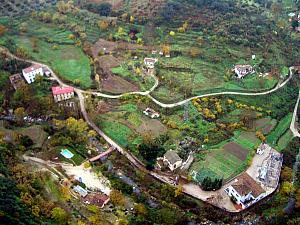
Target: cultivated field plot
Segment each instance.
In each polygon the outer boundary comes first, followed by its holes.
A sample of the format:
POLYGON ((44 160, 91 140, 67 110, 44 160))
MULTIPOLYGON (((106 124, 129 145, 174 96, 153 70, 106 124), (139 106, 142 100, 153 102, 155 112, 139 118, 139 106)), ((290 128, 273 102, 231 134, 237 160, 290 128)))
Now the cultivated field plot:
POLYGON ((108 135, 114 140, 122 146, 125 147, 131 146, 134 150, 136 144, 139 144, 141 140, 141 137, 147 134, 151 135, 152 137, 156 137, 161 134, 167 133, 167 128, 157 119, 152 119, 146 116, 142 112, 143 106, 141 105, 138 106, 130 103, 112 106, 111 105, 110 112, 103 113, 96 115, 94 119, 99 127, 108 135))
POLYGON ((261 130, 264 134, 268 134, 269 133, 273 130, 277 123, 278 122, 274 119, 272 119, 268 117, 264 118, 257 120, 254 122, 253 127, 257 130, 261 130))
POLYGON ((287 114, 284 118, 280 120, 275 128, 272 132, 268 134, 267 138, 267 142, 272 145, 275 146, 280 137, 286 132, 290 125, 292 118, 292 113, 287 114))
POLYGON ((227 180, 240 172, 245 166, 244 162, 248 154, 248 150, 237 144, 233 142, 229 142, 222 147, 224 148, 210 150, 203 161, 195 161, 192 165, 190 172, 195 171, 199 174, 200 180, 204 178, 209 174, 214 174, 215 177, 223 178, 223 179, 227 180))
POLYGON ((240 145, 239 145, 234 142, 231 142, 227 144, 223 147, 225 151, 230 153, 238 158, 243 161, 244 160, 245 160, 248 154, 248 150, 244 148, 240 145))

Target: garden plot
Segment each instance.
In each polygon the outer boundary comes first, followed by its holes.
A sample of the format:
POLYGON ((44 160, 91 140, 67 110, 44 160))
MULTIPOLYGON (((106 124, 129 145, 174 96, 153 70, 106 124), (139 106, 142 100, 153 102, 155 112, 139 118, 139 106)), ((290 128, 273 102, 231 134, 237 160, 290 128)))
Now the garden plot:
POLYGON ((277 123, 278 122, 274 119, 272 119, 268 117, 267 118, 263 118, 255 121, 253 125, 253 128, 257 129, 255 130, 260 130, 265 134, 267 134, 271 132, 271 130, 273 130, 277 123))
POLYGON ((207 155, 203 161, 195 161, 192 165, 190 172, 194 171, 198 172, 199 176, 204 178, 208 174, 215 174, 215 177, 217 177, 225 179, 225 180, 229 179, 239 172, 239 168, 243 165, 243 161, 228 151, 224 149, 212 149, 207 155))
POLYGON ((240 145, 234 142, 230 142, 228 143, 223 147, 225 151, 233 155, 239 159, 243 161, 246 160, 248 154, 248 150, 244 148, 240 145))

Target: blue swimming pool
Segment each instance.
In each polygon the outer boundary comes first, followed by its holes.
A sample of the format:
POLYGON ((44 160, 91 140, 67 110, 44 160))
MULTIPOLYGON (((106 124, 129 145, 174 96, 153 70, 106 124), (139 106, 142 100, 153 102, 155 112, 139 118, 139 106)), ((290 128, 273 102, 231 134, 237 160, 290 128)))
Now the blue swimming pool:
POLYGON ((70 159, 74 156, 74 154, 68 150, 66 149, 62 149, 60 153, 61 153, 61 156, 62 154, 65 158, 70 159))

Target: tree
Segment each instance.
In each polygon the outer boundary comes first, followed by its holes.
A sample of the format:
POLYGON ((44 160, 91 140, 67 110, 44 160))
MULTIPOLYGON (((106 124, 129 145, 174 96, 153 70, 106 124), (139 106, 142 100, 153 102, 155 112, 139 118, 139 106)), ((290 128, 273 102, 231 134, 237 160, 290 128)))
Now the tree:
POLYGON ((191 47, 189 51, 190 56, 193 58, 197 58, 200 54, 201 53, 199 48, 195 47, 191 47))
POLYGON ((0 24, 0 36, 3 36, 6 31, 6 27, 4 25, 0 24))
MULTIPOLYGON (((296 29, 299 25, 299 21, 297 20, 293 20, 291 24, 294 31, 295 29, 296 31, 296 29)), ((0 36, 1 36, 1 35, 0 34, 0 36)))
POLYGON ((68 39, 73 40, 75 39, 75 35, 74 34, 70 34, 68 37, 68 39))
POLYGON ((111 200, 114 205, 123 207, 125 204, 125 199, 123 195, 120 191, 116 190, 112 190, 110 194, 110 198, 111 200))
POLYGON ((169 55, 170 53, 170 46, 168 45, 164 45, 163 47, 163 51, 164 55, 169 55))
POLYGON ((172 210, 167 208, 163 208, 161 209, 155 210, 153 214, 152 212, 151 218, 152 224, 165 224, 172 225, 176 224, 177 220, 178 220, 178 216, 176 210, 172 210))
POLYGON ((181 195, 183 191, 183 189, 182 185, 178 185, 176 189, 175 190, 175 197, 177 197, 181 195))
POLYGON ((67 220, 67 214, 65 210, 59 207, 55 207, 53 210, 52 208, 51 217, 56 223, 57 221, 57 224, 65 224, 67 220))
POLYGON ((14 110, 14 114, 16 117, 17 121, 19 125, 23 124, 25 113, 25 109, 22 107, 20 107, 14 110))
POLYGON ((105 20, 101 20, 103 21, 99 21, 98 24, 99 27, 101 31, 106 31, 107 30, 109 25, 107 21, 105 20))
POLYGON ((19 28, 21 32, 24 32, 22 33, 27 32, 28 26, 28 24, 24 22, 22 23, 21 23, 19 28))
POLYGON ((66 3, 63 1, 58 1, 56 5, 58 12, 62 13, 63 14, 67 13, 70 9, 70 5, 66 3))
POLYGON ((295 188, 293 184, 287 181, 283 182, 283 183, 281 187, 281 190, 280 190, 283 195, 288 196, 295 191, 295 188))
POLYGON ((88 137, 96 137, 97 134, 96 131, 92 130, 89 130, 88 135, 88 137))
POLYGON ((29 136, 25 135, 26 136, 21 136, 20 140, 20 144, 24 146, 25 147, 29 147, 33 145, 34 144, 32 140, 29 136))
POLYGON ((300 208, 300 189, 298 189, 295 194, 296 204, 296 208, 300 208))
POLYGON ((145 216, 148 212, 147 213, 147 209, 144 204, 140 203, 139 203, 135 205, 134 208, 136 214, 139 215, 145 216))
POLYGON ((285 166, 282 171, 281 174, 281 179, 284 181, 291 181, 293 178, 293 170, 289 167, 285 166))
POLYGON ((109 3, 102 3, 98 5, 97 8, 97 12, 102 16, 109 16, 111 13, 112 9, 112 5, 109 3))

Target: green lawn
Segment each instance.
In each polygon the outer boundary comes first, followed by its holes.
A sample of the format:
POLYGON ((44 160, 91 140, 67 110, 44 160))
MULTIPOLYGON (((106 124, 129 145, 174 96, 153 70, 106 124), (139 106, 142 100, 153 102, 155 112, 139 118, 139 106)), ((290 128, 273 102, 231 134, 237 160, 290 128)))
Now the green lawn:
MULTIPOLYGON (((68 36, 73 33, 68 30, 59 28, 57 25, 43 23, 31 18, 24 17, 23 20, 28 22, 28 26, 27 31, 21 34, 12 33, 8 32, 0 38, 0 44, 3 44, 5 40, 12 39, 16 42, 17 46, 24 48, 27 53, 28 53, 29 57, 39 62, 45 63, 52 67, 52 69, 64 79, 69 81, 73 81, 78 78, 82 87, 87 89, 93 83, 90 77, 91 71, 89 59, 84 53, 81 48, 74 46, 75 41, 68 38, 68 36), (56 46, 58 49, 54 50, 52 46, 56 46)), ((19 20, 11 20, 11 25, 12 29, 18 30, 22 20, 18 19, 19 20)))
POLYGON ((38 52, 34 52, 32 48, 32 44, 30 39, 24 36, 14 37, 18 46, 23 47, 29 55, 31 57, 37 61, 45 63, 52 67, 55 72, 64 79, 69 81, 73 81, 76 79, 80 79, 80 85, 85 88, 89 87, 91 85, 92 81, 90 77, 91 73, 89 61, 88 57, 85 55, 81 49, 72 45, 59 45, 57 50, 52 49, 53 44, 48 43, 40 39, 37 43, 38 52))

